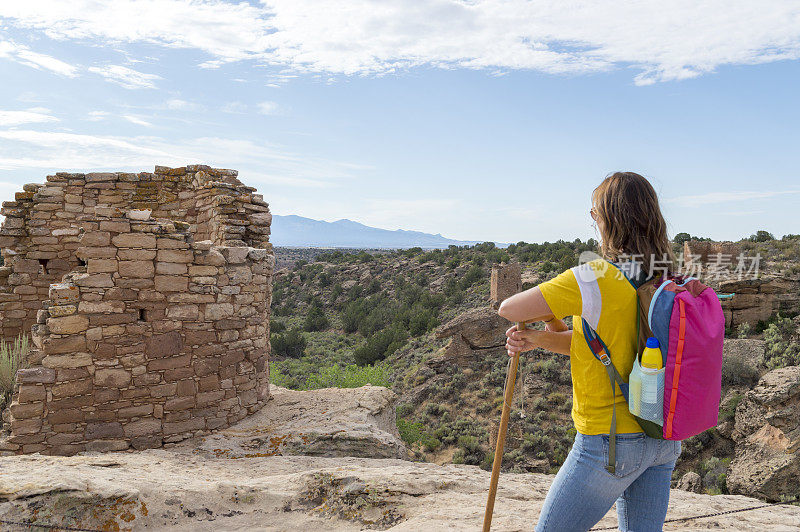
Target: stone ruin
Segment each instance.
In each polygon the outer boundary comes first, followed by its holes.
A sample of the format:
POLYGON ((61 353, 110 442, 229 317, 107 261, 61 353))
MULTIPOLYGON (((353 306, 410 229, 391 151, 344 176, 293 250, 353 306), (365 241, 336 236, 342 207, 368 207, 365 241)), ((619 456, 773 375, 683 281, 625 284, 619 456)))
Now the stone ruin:
POLYGON ((742 251, 741 247, 733 242, 719 242, 695 240, 684 241, 683 249, 684 267, 689 268, 693 266, 702 266, 711 261, 716 257, 720 255, 735 262, 742 251))
POLYGON ((13 201, 3 202, 0 242, 4 264, 0 270, 0 320, 4 340, 30 331, 32 347, 24 368, 18 371, 11 404, 4 413, 0 454, 36 453, 70 455, 78 452, 152 448, 225 427, 260 409, 269 398, 269 314, 274 256, 269 240, 271 213, 263 197, 237 179, 237 171, 192 165, 178 168, 156 167, 154 173, 58 173, 47 177, 45 185, 27 184, 13 201))
POLYGON ((516 263, 504 263, 494 264, 491 269, 490 286, 490 299, 493 308, 498 309, 502 301, 513 295, 522 291, 521 264, 516 263))

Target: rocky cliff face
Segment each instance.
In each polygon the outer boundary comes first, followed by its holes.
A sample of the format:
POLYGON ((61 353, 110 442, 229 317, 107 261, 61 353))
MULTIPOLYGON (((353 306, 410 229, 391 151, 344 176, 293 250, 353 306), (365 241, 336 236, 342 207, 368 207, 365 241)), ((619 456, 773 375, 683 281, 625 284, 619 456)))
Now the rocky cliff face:
POLYGON ((735 427, 732 435, 736 443, 736 456, 732 463, 727 476, 727 485, 733 492, 742 493, 774 501, 789 497, 800 497, 800 456, 797 452, 800 448, 800 366, 775 369, 764 375, 755 388, 746 393, 744 398, 737 408, 735 427))
MULTIPOLYGON (((328 389, 311 392, 275 391, 275 402, 254 416, 216 434, 158 449, 65 457, 31 455, 0 458, 0 516, 1 520, 107 530, 305 530, 476 530, 481 527, 490 474, 474 466, 415 463, 395 458, 405 453, 391 421, 395 396, 384 388, 366 387, 353 390, 328 389), (381 460, 362 456, 385 456, 381 460), (362 455, 347 458, 343 453, 362 455), (307 452, 317 456, 296 456, 307 452)), ((729 512, 764 504, 744 496, 708 496, 673 489, 668 518, 686 520, 667 523, 665 530, 725 529, 730 530, 800 530, 800 507, 784 505, 697 519, 710 513, 729 512)), ((502 474, 492 530, 530 530, 534 525, 553 476, 541 474, 502 474)), ((597 526, 616 527, 616 515, 613 509, 597 526)))

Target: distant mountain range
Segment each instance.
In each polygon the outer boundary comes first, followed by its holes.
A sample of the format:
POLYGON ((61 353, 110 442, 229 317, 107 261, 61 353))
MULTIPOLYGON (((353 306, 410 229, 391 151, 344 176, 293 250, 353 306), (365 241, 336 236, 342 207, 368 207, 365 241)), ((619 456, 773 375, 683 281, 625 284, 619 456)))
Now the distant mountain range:
MULTIPOLYGON (((399 229, 394 231, 372 227, 347 219, 342 219, 332 222, 312 219, 296 215, 273 215, 270 240, 274 246, 296 247, 383 248, 389 249, 418 247, 430 249, 437 248, 446 248, 450 245, 474 245, 483 241, 469 241, 448 239, 439 234, 433 234, 399 229)), ((508 244, 496 243, 497 247, 504 247, 508 244)))

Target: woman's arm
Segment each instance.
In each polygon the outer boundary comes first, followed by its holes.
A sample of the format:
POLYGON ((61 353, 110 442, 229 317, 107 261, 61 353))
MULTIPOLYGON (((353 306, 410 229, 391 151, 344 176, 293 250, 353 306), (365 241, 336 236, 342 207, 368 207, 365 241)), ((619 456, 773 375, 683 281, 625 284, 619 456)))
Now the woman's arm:
POLYGON ((538 287, 534 287, 518 293, 502 301, 498 310, 499 315, 513 322, 525 322, 549 320, 554 317, 550 308, 538 287))
POLYGON ((519 352, 529 351, 535 348, 540 347, 549 351, 570 356, 570 347, 572 336, 572 330, 568 329, 557 332, 527 329, 523 331, 517 331, 516 324, 506 331, 507 339, 506 348, 509 356, 512 356, 519 352))

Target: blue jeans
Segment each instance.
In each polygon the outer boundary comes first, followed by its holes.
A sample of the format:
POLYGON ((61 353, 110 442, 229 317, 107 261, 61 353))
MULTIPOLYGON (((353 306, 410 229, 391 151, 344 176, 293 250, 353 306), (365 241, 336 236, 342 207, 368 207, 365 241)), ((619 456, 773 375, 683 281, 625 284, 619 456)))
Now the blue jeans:
POLYGON ((596 524, 616 502, 620 530, 641 532, 660 531, 666 516, 672 472, 681 450, 681 442, 649 438, 643 433, 617 434, 615 475, 604 469, 608 462, 609 434, 585 435, 578 433, 568 457, 556 476, 546 496, 536 528, 536 532, 586 531, 596 524))

